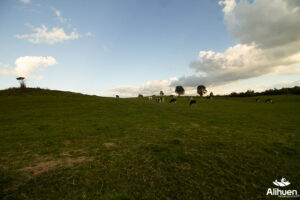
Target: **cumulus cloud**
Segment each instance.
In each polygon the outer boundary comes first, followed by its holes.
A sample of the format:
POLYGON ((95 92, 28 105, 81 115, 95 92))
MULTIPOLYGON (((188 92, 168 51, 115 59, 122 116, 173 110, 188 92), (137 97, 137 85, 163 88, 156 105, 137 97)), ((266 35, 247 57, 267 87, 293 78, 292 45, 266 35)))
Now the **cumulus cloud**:
POLYGON ((31 73, 35 71, 40 68, 45 67, 56 65, 57 63, 55 58, 50 56, 46 57, 38 56, 23 56, 25 57, 20 57, 16 59, 15 64, 14 72, 17 76, 32 77, 31 73))
POLYGON ((40 27, 35 28, 33 27, 32 29, 34 33, 30 34, 27 34, 15 35, 16 38, 21 39, 26 39, 30 42, 35 44, 44 43, 52 45, 52 44, 62 42, 66 40, 71 40, 78 39, 79 37, 78 32, 77 34, 76 30, 72 31, 69 35, 65 33, 64 29, 62 28, 53 27, 51 31, 50 29, 48 32, 48 28, 44 25, 43 25, 40 27))
POLYGON ((223 10, 222 10, 225 15, 231 13, 234 8, 236 7, 236 3, 235 0, 222 0, 224 1, 219 1, 219 5, 224 5, 224 6, 223 10))
MULTIPOLYGON (((211 85, 219 85, 234 81, 256 77, 271 73, 286 73, 295 74, 299 73, 299 69, 291 64, 300 63, 300 57, 298 54, 284 55, 284 52, 278 56, 278 49, 272 49, 264 50, 259 48, 254 44, 251 45, 239 44, 229 48, 224 53, 218 53, 211 51, 201 51, 199 54, 199 60, 191 62, 190 67, 196 71, 201 73, 201 75, 196 75, 185 77, 181 77, 178 81, 173 83, 173 85, 196 86, 200 84, 211 85)), ((284 51, 284 49, 279 50, 284 51)))
POLYGON ((296 63, 298 64, 294 64, 288 67, 289 68, 282 66, 284 67, 278 67, 274 73, 275 75, 279 74, 284 75, 291 75, 300 74, 300 63, 296 63))
POLYGON ((300 40, 300 1, 272 0, 255 0, 252 4, 247 0, 242 0, 236 4, 234 0, 227 0, 225 1, 221 1, 221 4, 226 4, 223 10, 225 22, 230 33, 239 41, 244 44, 250 44, 254 42, 261 48, 270 48, 283 45, 300 40))
POLYGON ((41 68, 52 66, 57 64, 57 62, 55 58, 51 56, 44 57, 40 56, 23 56, 25 57, 20 57, 15 60, 15 65, 14 69, 9 70, 11 69, 0 68, 0 74, 5 75, 13 75, 36 79, 39 80, 43 78, 43 76, 41 75, 32 74, 41 68))
POLYGON ((160 91, 163 91, 166 95, 169 94, 174 94, 174 87, 173 90, 170 86, 171 83, 177 80, 176 78, 170 78, 167 80, 162 80, 160 81, 156 80, 152 81, 148 81, 140 86, 120 86, 109 89, 106 95, 111 96, 118 94, 119 95, 125 97, 134 97, 139 95, 137 94, 142 94, 146 96, 154 95, 154 94, 158 95, 160 91))
POLYGON ((190 68, 194 69, 197 74, 186 77, 182 77, 177 81, 172 83, 172 85, 196 86, 200 84, 215 85, 223 84, 234 81, 256 77, 271 73, 277 73, 281 71, 289 71, 289 73, 298 73, 300 72, 291 66, 300 63, 300 51, 299 47, 300 43, 300 1, 266 0, 254 0, 252 3, 247 0, 242 0, 238 2, 234 0, 225 0, 218 3, 224 6, 223 10, 224 16, 224 20, 228 30, 240 43, 232 47, 229 47, 226 51, 219 53, 211 51, 200 51, 198 60, 194 61, 190 63, 190 68))

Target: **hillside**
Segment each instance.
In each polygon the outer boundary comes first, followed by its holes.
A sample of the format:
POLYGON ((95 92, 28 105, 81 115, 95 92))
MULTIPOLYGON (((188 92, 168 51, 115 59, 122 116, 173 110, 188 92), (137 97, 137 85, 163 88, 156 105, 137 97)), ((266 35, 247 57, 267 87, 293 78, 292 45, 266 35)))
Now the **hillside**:
MULTIPOLYGON (((299 168, 300 164, 300 145, 299 141, 300 125, 300 96, 286 95, 271 97, 275 103, 254 102, 257 97, 241 98, 219 97, 212 100, 196 98, 197 104, 189 106, 187 97, 179 97, 177 104, 169 104, 167 97, 165 103, 158 103, 140 98, 120 99, 83 95, 74 93, 37 89, 33 89, 23 92, 11 89, 0 92, 0 199, 149 199, 228 199, 252 199, 265 198, 267 189, 273 186, 272 181, 284 177, 291 182, 291 188, 298 187, 297 182, 300 178, 299 168)), ((262 101, 269 98, 261 96, 262 101)))
MULTIPOLYGON (((37 88, 28 88, 24 89, 16 88, 7 88, 9 89, 1 90, 0 91, 0 96, 83 96, 83 94, 79 93, 69 92, 65 91, 53 90, 37 88)), ((87 94, 86 96, 88 96, 87 94)))

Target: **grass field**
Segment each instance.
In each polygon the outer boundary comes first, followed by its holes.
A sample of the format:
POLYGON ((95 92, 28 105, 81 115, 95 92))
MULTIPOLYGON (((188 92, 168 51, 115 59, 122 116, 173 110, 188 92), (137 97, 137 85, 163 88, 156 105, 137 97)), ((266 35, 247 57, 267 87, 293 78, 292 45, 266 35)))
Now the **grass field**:
MULTIPOLYGON (((299 185, 300 175, 300 96, 289 95, 272 97, 274 104, 256 103, 254 98, 241 98, 217 97, 210 100, 197 98, 197 104, 190 107, 186 97, 179 97, 177 104, 162 103, 160 104, 143 99, 133 98, 124 99, 106 98, 54 91, 32 89, 25 92, 0 91, 0 199, 56 199, 124 199, 166 199, 170 200, 181 199, 265 199, 267 188, 274 187, 272 183, 275 179, 280 180, 283 176, 292 183, 288 188, 300 190, 299 185)), ((264 100, 270 97, 259 97, 264 100)))

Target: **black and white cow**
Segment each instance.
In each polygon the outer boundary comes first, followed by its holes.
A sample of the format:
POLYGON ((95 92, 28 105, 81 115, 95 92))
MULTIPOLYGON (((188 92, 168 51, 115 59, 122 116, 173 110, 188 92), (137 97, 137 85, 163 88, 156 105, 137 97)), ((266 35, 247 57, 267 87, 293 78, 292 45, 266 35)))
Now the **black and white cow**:
POLYGON ((192 104, 196 104, 196 100, 191 100, 189 104, 191 107, 192 104))
POLYGON ((176 103, 177 100, 174 98, 173 97, 170 101, 170 103, 176 103))
POLYGON ((270 98, 266 100, 265 103, 273 103, 273 100, 270 98))

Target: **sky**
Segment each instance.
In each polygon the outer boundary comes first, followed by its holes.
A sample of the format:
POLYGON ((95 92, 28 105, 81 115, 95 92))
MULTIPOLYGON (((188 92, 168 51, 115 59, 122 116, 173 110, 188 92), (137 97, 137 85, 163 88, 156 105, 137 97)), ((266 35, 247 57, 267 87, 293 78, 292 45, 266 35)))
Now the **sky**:
POLYGON ((250 89, 258 91, 274 88, 300 86, 300 0, 189 0, 185 1, 179 0, 71 0, 0 0, 0 89, 19 86, 16 77, 25 76, 27 87, 37 87, 103 96, 113 96, 117 94, 123 97, 131 97, 139 94, 148 95, 158 94, 162 90, 166 94, 174 94, 174 86, 181 85, 186 89, 186 95, 196 95, 196 86, 205 85, 209 92, 216 94, 227 94, 234 91, 238 92, 250 89))

